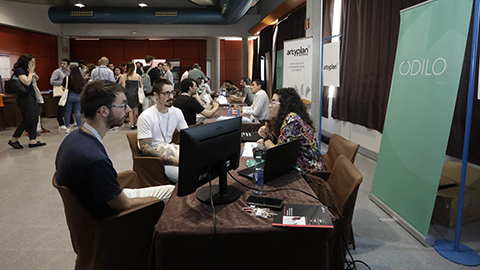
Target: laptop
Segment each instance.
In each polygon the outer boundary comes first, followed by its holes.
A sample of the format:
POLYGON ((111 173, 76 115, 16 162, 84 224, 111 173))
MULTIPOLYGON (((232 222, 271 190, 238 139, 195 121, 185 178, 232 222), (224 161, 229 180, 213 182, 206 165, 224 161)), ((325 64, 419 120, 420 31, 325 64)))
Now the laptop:
MULTIPOLYGON (((265 161, 258 166, 263 166, 264 170, 264 183, 268 182, 286 174, 293 170, 296 170, 297 159, 300 147, 300 140, 295 140, 267 149, 265 161)), ((236 172, 241 176, 252 179, 254 174, 255 166, 254 166, 236 172)))

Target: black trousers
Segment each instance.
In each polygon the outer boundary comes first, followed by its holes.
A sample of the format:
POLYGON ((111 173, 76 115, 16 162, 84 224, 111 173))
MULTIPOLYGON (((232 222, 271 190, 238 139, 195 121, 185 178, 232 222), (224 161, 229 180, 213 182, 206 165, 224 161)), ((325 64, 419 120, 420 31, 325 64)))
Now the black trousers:
POLYGON ((28 131, 30 140, 35 140, 37 135, 36 134, 36 128, 38 121, 38 105, 35 97, 28 94, 24 95, 17 95, 16 102, 22 114, 22 120, 21 122, 14 132, 13 137, 20 138, 23 132, 24 131, 28 131))

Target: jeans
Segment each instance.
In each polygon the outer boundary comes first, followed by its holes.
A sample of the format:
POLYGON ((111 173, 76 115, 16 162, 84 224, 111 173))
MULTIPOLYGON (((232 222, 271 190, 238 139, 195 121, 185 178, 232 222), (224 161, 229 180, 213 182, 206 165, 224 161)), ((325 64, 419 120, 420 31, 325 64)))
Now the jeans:
POLYGON ((82 122, 81 116, 80 95, 73 92, 69 92, 68 95, 67 101, 65 107, 65 124, 67 128, 70 126, 70 120, 72 113, 72 108, 75 115, 77 126, 81 126, 82 122))

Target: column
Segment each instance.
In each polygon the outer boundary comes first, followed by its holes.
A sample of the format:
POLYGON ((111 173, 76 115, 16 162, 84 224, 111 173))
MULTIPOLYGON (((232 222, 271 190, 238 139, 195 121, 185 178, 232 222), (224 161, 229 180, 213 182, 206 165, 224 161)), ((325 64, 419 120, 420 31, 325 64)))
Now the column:
POLYGON ((58 36, 57 39, 57 45, 58 63, 56 64, 59 64, 60 59, 65 58, 71 59, 70 58, 70 52, 69 39, 68 37, 58 36))
MULTIPOLYGON (((320 91, 320 79, 321 81, 320 75, 321 69, 320 65, 321 61, 322 29, 323 25, 323 10, 322 1, 314 0, 307 0, 306 13, 306 19, 309 20, 309 29, 306 30, 306 37, 313 37, 312 56, 313 61, 312 74, 312 96, 311 113, 312 119, 317 130, 317 137, 320 131, 319 124, 321 121, 321 111, 320 104, 321 100, 320 91)), ((327 104, 323 105, 326 106, 327 104)))
POLYGON ((211 60, 211 67, 212 71, 211 76, 211 82, 210 84, 212 91, 217 91, 220 87, 220 38, 218 37, 207 37, 207 60, 211 60))

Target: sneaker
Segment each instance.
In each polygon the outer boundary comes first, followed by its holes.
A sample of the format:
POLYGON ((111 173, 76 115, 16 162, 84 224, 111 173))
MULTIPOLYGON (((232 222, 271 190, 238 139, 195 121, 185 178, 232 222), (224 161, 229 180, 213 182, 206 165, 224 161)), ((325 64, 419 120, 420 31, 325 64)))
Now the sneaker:
POLYGON ((66 128, 65 133, 68 134, 71 132, 71 128, 66 128))
POLYGON ((11 146, 15 149, 21 149, 25 148, 18 142, 20 141, 12 142, 10 139, 8 143, 11 146))
POLYGON ((50 133, 50 130, 48 130, 44 128, 42 128, 41 133, 50 133))
POLYGON ((64 129, 62 130, 66 130, 68 128, 64 125, 63 125, 59 127, 59 130, 64 129))

